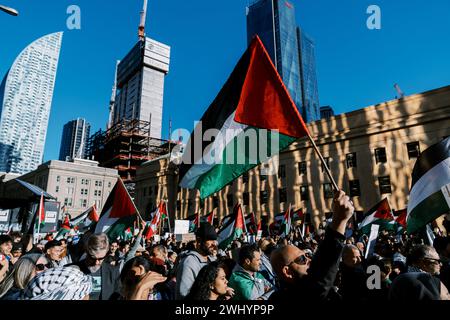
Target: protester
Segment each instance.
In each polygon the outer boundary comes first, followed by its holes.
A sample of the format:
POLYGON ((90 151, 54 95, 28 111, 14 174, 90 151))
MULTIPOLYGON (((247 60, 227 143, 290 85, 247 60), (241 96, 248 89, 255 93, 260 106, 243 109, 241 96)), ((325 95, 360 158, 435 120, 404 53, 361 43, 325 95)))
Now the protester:
POLYGON ((12 257, 11 253, 13 245, 13 240, 10 236, 6 235, 0 235, 0 267, 1 265, 0 274, 0 281, 1 281, 5 278, 7 274, 13 268, 12 257))
POLYGON ((60 241, 62 249, 61 257, 60 266, 64 266, 72 263, 72 259, 70 254, 68 246, 67 241, 66 239, 61 239, 60 241))
POLYGON ((217 234, 214 228, 208 223, 202 223, 196 232, 196 240, 195 249, 188 252, 181 260, 177 270, 177 277, 176 281, 177 285, 176 294, 176 299, 181 300, 185 298, 189 292, 200 270, 210 262, 217 258, 213 255, 217 247, 217 234))
POLYGON ((46 270, 35 277, 33 279, 24 290, 24 291, 21 295, 21 300, 89 300, 89 296, 93 285, 91 277, 85 274, 77 268, 72 266, 73 267, 60 267, 46 270))
POLYGON ((108 254, 109 248, 109 241, 107 235, 102 233, 103 234, 95 234, 90 236, 87 243, 85 258, 72 265, 78 266, 83 273, 92 277, 93 284, 90 293, 90 300, 108 300, 116 298, 119 293, 119 283, 120 273, 119 268, 104 261, 108 254))
POLYGON ((40 273, 52 267, 52 266, 48 261, 44 254, 28 254, 20 258, 14 266, 12 271, 5 280, 1 283, 0 288, 0 300, 18 300, 22 291, 35 276, 40 273))
POLYGON ((367 278, 366 269, 363 263, 363 258, 359 249, 353 245, 346 245, 343 250, 342 257, 342 262, 340 267, 341 277, 341 284, 339 292, 343 299, 343 300, 354 301, 363 301, 367 300, 368 296, 367 278))
POLYGON ((119 259, 119 243, 117 240, 113 240, 112 242, 111 240, 109 252, 107 257, 105 260, 106 262, 111 264, 112 265, 116 265, 116 264, 119 259))
POLYGON ((325 237, 323 241, 319 246, 312 260, 304 254, 305 252, 294 246, 288 245, 275 250, 271 256, 271 263, 280 283, 279 289, 271 295, 270 300, 277 302, 297 300, 295 301, 327 300, 330 290, 334 284, 338 270, 340 257, 344 246, 346 225, 354 213, 354 206, 347 195, 341 191, 335 194, 333 202, 333 216, 332 221, 326 231, 325 237))
POLYGON ((152 266, 151 262, 145 257, 139 256, 141 257, 136 257, 130 260, 125 264, 120 276, 121 284, 121 299, 126 300, 168 300, 169 295, 166 287, 160 286, 160 290, 156 290, 155 286, 165 281, 167 278, 155 271, 155 266, 152 266))
POLYGON ((224 270, 219 262, 212 262, 201 269, 189 293, 186 298, 187 301, 221 300, 225 300, 231 298, 234 294, 234 290, 228 287, 228 281, 224 270))
POLYGON ((261 254, 259 248, 255 245, 246 245, 241 248, 239 252, 239 257, 238 264, 236 266, 230 279, 229 286, 234 289, 235 293, 234 300, 267 300, 272 292, 273 287, 271 283, 265 279, 263 275, 259 272, 261 265, 261 254))
POLYGON ((261 267, 259 271, 267 281, 269 281, 272 286, 276 286, 276 277, 271 264, 270 262, 270 258, 269 258, 271 254, 275 248, 275 244, 269 240, 264 238, 259 241, 258 245, 261 250, 261 267))
POLYGON ((64 250, 61 241, 57 240, 51 240, 46 243, 44 250, 45 253, 47 258, 54 268, 64 266, 64 263, 62 259, 62 254, 64 250))

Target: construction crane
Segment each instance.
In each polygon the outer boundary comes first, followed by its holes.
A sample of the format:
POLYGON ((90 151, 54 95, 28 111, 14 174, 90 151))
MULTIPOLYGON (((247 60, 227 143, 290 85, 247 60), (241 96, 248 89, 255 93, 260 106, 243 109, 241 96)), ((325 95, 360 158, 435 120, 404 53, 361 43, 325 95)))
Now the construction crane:
POLYGON ((0 5, 0 11, 2 11, 13 16, 17 16, 19 15, 18 11, 12 8, 2 5, 0 5))
POLYGON ((114 109, 116 96, 117 90, 117 77, 118 67, 120 63, 119 59, 116 63, 116 67, 115 71, 114 82, 112 89, 112 93, 110 101, 109 110, 109 119, 107 127, 108 131, 113 125, 114 121, 114 109))
POLYGON ((404 92, 403 92, 398 84, 395 84, 394 87, 396 89, 398 96, 397 100, 398 99, 400 99, 404 98, 405 95, 404 92))
POLYGON ((145 41, 145 29, 147 12, 148 4, 148 0, 144 0, 143 8, 140 14, 140 23, 138 31, 138 36, 140 41, 145 41))

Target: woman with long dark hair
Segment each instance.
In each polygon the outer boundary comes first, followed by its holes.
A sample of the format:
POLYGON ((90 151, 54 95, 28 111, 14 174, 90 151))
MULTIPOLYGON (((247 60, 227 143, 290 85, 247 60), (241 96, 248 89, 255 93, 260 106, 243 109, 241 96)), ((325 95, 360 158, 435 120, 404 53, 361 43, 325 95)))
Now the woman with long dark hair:
POLYGON ((217 262, 212 262, 201 269, 189 293, 186 297, 186 300, 194 301, 213 300, 224 300, 228 298, 226 297, 234 294, 233 290, 227 286, 228 282, 225 271, 221 264, 217 262))

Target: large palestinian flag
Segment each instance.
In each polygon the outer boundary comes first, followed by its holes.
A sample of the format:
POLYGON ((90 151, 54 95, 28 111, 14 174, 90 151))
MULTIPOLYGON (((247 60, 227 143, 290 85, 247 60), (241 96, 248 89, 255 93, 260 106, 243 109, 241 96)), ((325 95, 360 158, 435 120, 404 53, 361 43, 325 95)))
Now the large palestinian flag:
POLYGON ((218 238, 219 248, 224 249, 228 248, 235 239, 237 239, 246 231, 245 220, 240 204, 237 204, 234 210, 233 215, 221 228, 218 233, 218 238))
POLYGON ((204 115, 192 134, 183 154, 183 162, 180 168, 180 186, 189 189, 198 189, 202 199, 206 198, 251 169, 277 155, 297 139, 307 135, 308 131, 298 111, 260 39, 256 36, 250 46, 238 63, 228 80, 204 115))
POLYGON ((383 200, 378 203, 372 208, 367 212, 363 220, 359 225, 359 229, 366 234, 370 234, 371 230, 371 226, 374 224, 380 225, 380 230, 388 230, 395 231, 395 218, 392 212, 388 199, 384 198, 383 200))
POLYGON ((136 219, 137 210, 122 180, 120 178, 111 192, 104 206, 99 220, 95 226, 95 233, 105 232, 110 239, 116 239, 124 233, 129 228, 133 227, 136 219))
POLYGON ((440 216, 450 212, 450 137, 432 146, 423 152, 417 160, 412 173, 412 184, 407 211, 407 230, 409 234, 413 233, 417 231, 440 216))

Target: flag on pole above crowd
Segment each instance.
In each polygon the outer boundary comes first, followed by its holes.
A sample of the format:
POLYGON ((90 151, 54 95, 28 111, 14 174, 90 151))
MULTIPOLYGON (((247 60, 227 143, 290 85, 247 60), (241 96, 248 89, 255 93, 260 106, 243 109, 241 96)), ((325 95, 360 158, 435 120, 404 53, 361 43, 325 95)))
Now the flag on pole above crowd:
POLYGON ((407 209, 403 209, 394 212, 396 217, 395 218, 396 223, 404 229, 406 229, 407 223, 406 224, 407 214, 407 209))
POLYGON ((247 230, 250 235, 256 235, 258 230, 258 225, 256 222, 256 218, 254 213, 253 212, 246 216, 246 217, 245 221, 247 230))
POLYGON ((234 209, 232 217, 222 226, 218 233, 218 238, 219 248, 224 249, 228 248, 234 240, 239 238, 246 231, 245 220, 242 210, 241 205, 237 204, 234 209))
POLYGON ((220 190, 246 172, 277 155, 291 144, 300 138, 308 135, 308 130, 298 110, 274 65, 261 40, 256 36, 240 60, 229 78, 194 130, 185 149, 179 175, 181 187, 189 189, 198 189, 202 200, 220 190), (219 133, 214 141, 209 144, 203 141, 204 132, 215 130, 219 133), (246 143, 249 137, 254 140, 246 143))
POLYGON ((204 221, 210 223, 208 224, 214 225, 215 209, 208 214, 201 219, 204 220, 204 221))
POLYGON ((99 221, 99 215, 98 215, 96 206, 94 203, 94 205, 80 215, 70 220, 70 225, 75 228, 75 227, 82 233, 83 233, 89 229, 92 225, 92 223, 95 223, 99 221))
POLYGON ((158 233, 158 229, 160 224, 163 219, 163 217, 167 217, 168 216, 167 212, 166 203, 161 201, 157 209, 153 212, 151 221, 147 228, 147 231, 145 237, 148 241, 152 237, 158 233))
POLYGON ((194 232, 196 231, 200 224, 200 214, 198 211, 196 214, 192 215, 187 218, 189 221, 189 232, 193 233, 194 232))
POLYGON ((450 212, 450 137, 449 137, 430 147, 420 155, 415 164, 412 174, 412 183, 407 210, 407 231, 409 234, 414 233, 442 215, 450 212))
POLYGON ((123 234, 126 229, 133 227, 134 222, 137 218, 138 211, 125 186, 121 178, 118 178, 117 182, 110 194, 104 206, 98 222, 95 225, 95 233, 105 232, 110 239, 116 239, 123 234))
POLYGON ((363 220, 359 225, 359 228, 363 233, 368 234, 371 232, 371 225, 376 224, 380 226, 379 230, 395 230, 395 218, 392 212, 388 199, 384 198, 366 213, 363 220))
POLYGON ((39 204, 38 213, 37 212, 38 217, 37 222, 38 220, 38 229, 44 226, 45 224, 45 205, 44 196, 42 193, 41 196, 39 204))
POLYGON ((290 203, 288 209, 285 213, 281 226, 281 232, 280 236, 283 237, 287 237, 291 230, 292 224, 292 218, 291 205, 290 203))

